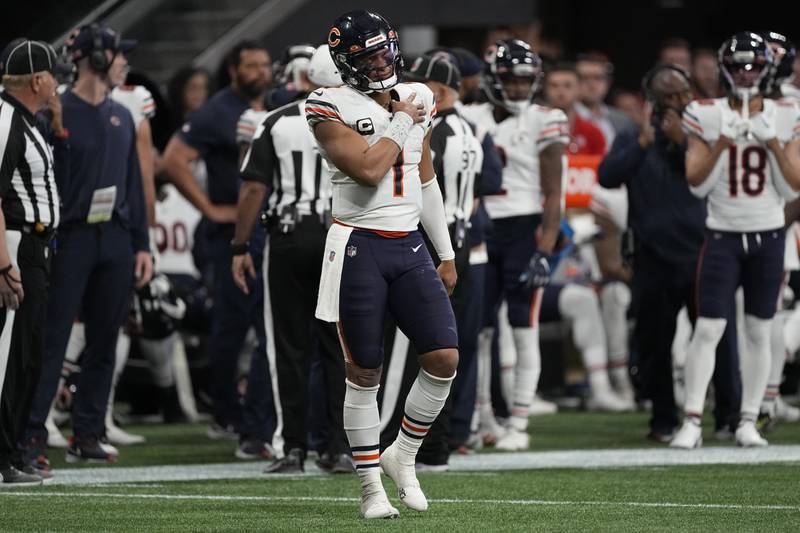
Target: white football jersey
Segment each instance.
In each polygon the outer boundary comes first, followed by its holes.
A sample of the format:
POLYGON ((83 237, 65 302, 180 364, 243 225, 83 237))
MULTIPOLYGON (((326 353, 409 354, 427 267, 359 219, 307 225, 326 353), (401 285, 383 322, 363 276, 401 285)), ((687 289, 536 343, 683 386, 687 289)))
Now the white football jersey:
POLYGON ((133 118, 136 130, 138 132, 140 125, 144 119, 150 119, 155 115, 156 107, 151 93, 143 86, 122 85, 114 88, 110 94, 111 98, 122 105, 129 110, 133 118))
POLYGON ((258 128, 262 123, 269 112, 265 110, 263 111, 257 111, 253 109, 247 109, 242 114, 237 122, 236 131, 236 140, 237 144, 249 144, 251 143, 258 128))
MULTIPOLYGON (((432 93, 428 87, 419 83, 400 83, 393 90, 399 100, 406 100, 414 91, 416 95, 415 101, 423 104, 426 115, 424 122, 413 126, 396 161, 376 187, 362 185, 335 167, 320 146, 320 152, 332 171, 332 214, 335 219, 345 224, 361 228, 388 231, 413 231, 417 229, 422 208, 421 184, 418 164, 421 160, 424 138, 431 126, 436 110, 432 93)), ((379 141, 390 123, 392 114, 368 96, 348 86, 318 89, 310 94, 306 101, 305 114, 310 128, 323 121, 336 121, 344 124, 362 135, 370 146, 379 141)))
MULTIPOLYGON (((539 153, 553 143, 562 143, 566 145, 569 141, 569 130, 566 116, 563 111, 534 104, 518 115, 512 115, 497 123, 493 114, 493 106, 490 102, 461 108, 464 117, 490 133, 500 154, 503 167, 503 194, 487 196, 483 199, 491 219, 542 213, 543 205, 539 168, 539 153)), ((564 174, 562 179, 566 177, 566 160, 564 160, 564 174)))
POLYGON ((199 279, 200 275, 195 266, 192 254, 193 238, 196 227, 201 218, 200 213, 173 185, 169 184, 162 187, 160 198, 155 205, 156 226, 153 230, 153 244, 158 252, 158 262, 156 267, 159 272, 170 274, 187 274, 199 279))
MULTIPOLYGON (((765 231, 782 227, 784 223, 784 199, 780 191, 788 188, 778 168, 770 163, 770 158, 767 147, 754 138, 742 136, 720 156, 706 183, 691 190, 700 196, 708 189, 706 226, 710 229, 722 231, 747 232, 765 231)), ((733 112, 726 97, 718 99, 694 101, 684 110, 683 123, 686 131, 712 145, 719 139, 723 116, 733 112)), ((793 102, 765 99, 762 114, 774 124, 778 140, 784 144, 800 136, 800 111, 793 102)))

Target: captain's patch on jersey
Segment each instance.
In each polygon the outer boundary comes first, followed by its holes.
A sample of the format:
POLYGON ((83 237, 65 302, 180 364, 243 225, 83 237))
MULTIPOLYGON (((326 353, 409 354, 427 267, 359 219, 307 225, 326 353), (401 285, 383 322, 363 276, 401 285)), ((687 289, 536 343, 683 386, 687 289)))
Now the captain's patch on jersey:
POLYGON ((371 118, 364 118, 356 120, 356 127, 358 132, 363 135, 367 135, 374 134, 375 130, 374 131, 374 126, 371 118))

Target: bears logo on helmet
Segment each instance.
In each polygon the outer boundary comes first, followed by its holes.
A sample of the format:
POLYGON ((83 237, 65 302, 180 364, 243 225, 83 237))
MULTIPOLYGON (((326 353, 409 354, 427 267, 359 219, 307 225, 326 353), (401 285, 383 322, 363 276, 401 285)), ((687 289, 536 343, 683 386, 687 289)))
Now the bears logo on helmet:
POLYGON ((364 10, 347 12, 336 19, 328 35, 328 40, 331 56, 345 83, 357 90, 366 93, 387 91, 397 84, 403 67, 403 59, 398 46, 397 33, 381 15, 364 10))

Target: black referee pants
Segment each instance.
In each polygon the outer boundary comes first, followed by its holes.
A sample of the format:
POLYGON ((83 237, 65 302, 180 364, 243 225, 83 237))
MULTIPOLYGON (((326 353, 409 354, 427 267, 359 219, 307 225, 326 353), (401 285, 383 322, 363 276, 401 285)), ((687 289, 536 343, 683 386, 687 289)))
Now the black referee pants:
POLYGON ((46 316, 50 257, 49 240, 33 234, 8 230, 6 236, 11 259, 21 273, 24 295, 23 301, 16 311, 0 307, 0 392, 0 468, 7 468, 11 462, 16 462, 17 444, 23 437, 42 365, 43 339, 42 331, 46 316))
POLYGON ((276 369, 277 384, 273 382, 273 390, 277 390, 276 411, 278 416, 275 443, 283 439, 285 453, 296 447, 306 452, 308 436, 307 417, 310 365, 318 348, 325 375, 327 406, 328 452, 332 454, 348 453, 349 449, 343 427, 342 412, 345 390, 345 373, 344 360, 334 324, 320 321, 314 317, 327 231, 316 215, 309 215, 298 222, 292 232, 283 234, 276 227, 270 232, 268 258, 266 265, 269 295, 265 300, 265 321, 268 339, 274 338, 274 351, 268 347, 267 354, 276 369))

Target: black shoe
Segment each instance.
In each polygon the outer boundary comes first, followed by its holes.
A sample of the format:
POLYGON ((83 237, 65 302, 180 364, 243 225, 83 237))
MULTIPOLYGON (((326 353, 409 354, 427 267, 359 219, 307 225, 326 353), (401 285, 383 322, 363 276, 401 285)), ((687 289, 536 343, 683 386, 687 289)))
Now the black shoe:
POLYGON ((332 454, 326 452, 316 461, 316 465, 321 469, 329 473, 351 473, 355 471, 354 465, 351 457, 348 453, 332 454))
POLYGON ((258 439, 246 439, 241 441, 235 453, 235 457, 242 460, 248 460, 265 459, 270 460, 274 459, 274 451, 271 445, 258 439))
MULTIPOLYGON (((47 483, 51 481, 54 477, 53 472, 49 469, 41 469, 31 464, 27 464, 21 461, 14 462, 12 466, 21 472, 30 475, 34 475, 38 476, 42 479, 43 483, 47 483)), ((48 465, 49 468, 49 462, 48 465)))
POLYGON ((23 444, 22 455, 22 463, 33 467, 39 472, 50 472, 51 468, 47 453, 47 447, 46 438, 35 437, 30 439, 23 444))
POLYGON ((118 455, 114 453, 110 453, 102 444, 99 439, 92 437, 83 437, 85 438, 72 437, 69 441, 69 446, 66 453, 66 461, 69 463, 76 463, 80 461, 93 462, 114 463, 118 460, 118 455))
POLYGON ((769 412, 765 411, 761 411, 758 416, 756 423, 756 427, 762 435, 772 432, 775 428, 777 424, 777 419, 770 414, 769 412))
POLYGON ((672 440, 675 435, 675 431, 674 427, 669 429, 651 429, 649 433, 646 436, 647 439, 655 442, 662 443, 668 443, 672 440))
POLYGON ((42 477, 34 473, 25 473, 12 466, 8 466, 10 467, 0 470, 0 478, 4 487, 23 486, 29 486, 42 485, 43 481, 42 477))
POLYGON ((295 474, 304 472, 304 467, 305 453, 300 448, 293 448, 283 458, 275 461, 264 470, 264 474, 273 474, 277 473, 282 474, 295 474))

